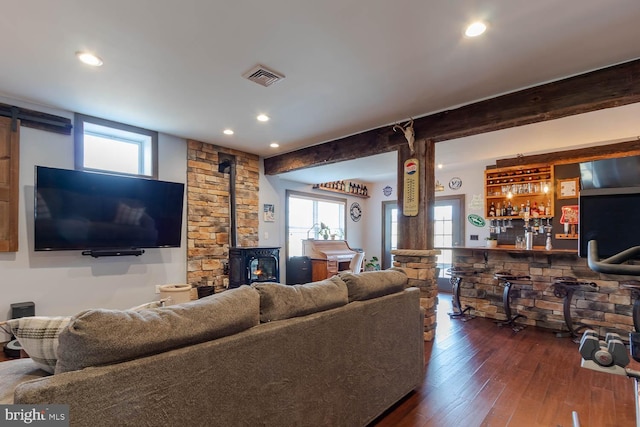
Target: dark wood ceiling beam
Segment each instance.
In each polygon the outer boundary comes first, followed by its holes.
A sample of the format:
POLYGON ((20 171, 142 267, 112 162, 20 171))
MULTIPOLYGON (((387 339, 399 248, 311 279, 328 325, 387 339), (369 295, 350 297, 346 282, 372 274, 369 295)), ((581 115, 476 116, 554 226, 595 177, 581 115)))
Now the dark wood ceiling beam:
MULTIPOLYGON (((478 102, 450 110, 415 119, 414 124, 416 139, 428 139, 439 142, 578 114, 640 102, 640 60, 632 61, 478 102)), ((266 175, 271 175, 393 151, 406 141, 402 134, 393 132, 391 125, 265 159, 264 166, 266 175)))
POLYGON ((523 156, 501 159, 496 160, 496 168, 510 167, 531 164, 558 164, 575 163, 583 161, 588 161, 606 158, 631 156, 632 155, 640 155, 640 140, 636 139, 627 141, 600 146, 545 153, 536 155, 523 156))

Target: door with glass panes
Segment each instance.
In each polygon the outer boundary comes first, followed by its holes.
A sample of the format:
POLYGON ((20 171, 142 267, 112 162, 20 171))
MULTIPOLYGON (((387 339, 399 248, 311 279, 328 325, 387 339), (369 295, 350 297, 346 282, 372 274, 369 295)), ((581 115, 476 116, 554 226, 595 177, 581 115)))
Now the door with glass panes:
POLYGON ((437 268, 439 269, 437 282, 439 291, 448 292, 452 291, 451 285, 446 270, 452 266, 453 262, 453 252, 450 248, 464 245, 464 195, 459 196, 448 196, 436 197, 433 216, 434 226, 434 248, 440 249, 441 254, 437 256, 437 268))

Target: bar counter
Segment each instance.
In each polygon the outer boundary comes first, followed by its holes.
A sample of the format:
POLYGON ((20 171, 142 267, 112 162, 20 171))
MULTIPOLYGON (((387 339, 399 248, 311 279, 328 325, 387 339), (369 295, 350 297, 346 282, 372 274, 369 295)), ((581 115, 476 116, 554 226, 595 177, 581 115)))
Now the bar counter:
POLYGON ((510 290, 510 309, 512 313, 522 315, 516 322, 523 324, 547 328, 556 331, 568 331, 564 316, 566 301, 554 291, 557 278, 574 278, 579 281, 594 283, 597 287, 577 290, 570 298, 570 313, 572 322, 577 326, 586 325, 603 336, 608 332, 615 332, 625 336, 634 329, 633 315, 633 304, 636 298, 624 284, 632 282, 638 283, 637 277, 608 275, 595 272, 588 267, 586 258, 578 257, 577 250, 565 249, 546 250, 541 246, 535 246, 533 250, 516 249, 514 245, 501 245, 496 247, 477 246, 438 248, 453 250, 452 266, 472 270, 474 274, 464 278, 459 286, 461 307, 471 306, 473 315, 505 321, 504 286, 496 277, 496 273, 529 276, 527 283, 515 285, 510 290))
POLYGON ((479 246, 467 246, 445 247, 441 247, 435 248, 441 250, 445 249, 450 250, 455 250, 464 249, 488 251, 493 251, 513 253, 533 253, 531 252, 550 254, 573 254, 577 256, 577 249, 556 249, 546 250, 544 246, 534 246, 532 250, 523 249, 519 248, 515 248, 515 245, 499 245, 496 247, 479 246))

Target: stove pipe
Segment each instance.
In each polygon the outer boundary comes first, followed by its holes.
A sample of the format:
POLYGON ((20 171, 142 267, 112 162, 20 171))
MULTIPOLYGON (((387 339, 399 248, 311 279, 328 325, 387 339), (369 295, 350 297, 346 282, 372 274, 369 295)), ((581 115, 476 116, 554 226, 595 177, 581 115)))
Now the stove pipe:
POLYGON ((218 153, 219 160, 218 171, 224 174, 229 174, 229 194, 230 216, 230 223, 229 236, 230 238, 229 247, 237 247, 237 230, 236 207, 236 188, 235 184, 236 180, 236 161, 235 156, 224 153, 218 153))

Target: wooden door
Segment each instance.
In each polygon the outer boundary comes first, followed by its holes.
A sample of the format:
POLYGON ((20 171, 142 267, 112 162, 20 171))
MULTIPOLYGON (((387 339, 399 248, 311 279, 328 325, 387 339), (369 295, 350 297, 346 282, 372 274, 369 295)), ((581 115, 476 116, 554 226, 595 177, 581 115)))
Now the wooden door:
POLYGON ((18 180, 19 178, 19 131, 20 127, 19 120, 15 125, 15 130, 12 130, 11 124, 12 120, 9 118, 0 117, 0 252, 18 252, 18 214, 19 192, 18 180))

